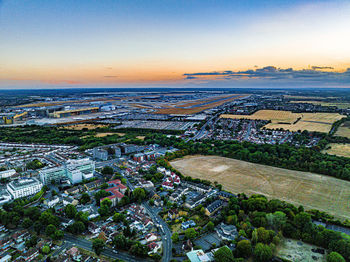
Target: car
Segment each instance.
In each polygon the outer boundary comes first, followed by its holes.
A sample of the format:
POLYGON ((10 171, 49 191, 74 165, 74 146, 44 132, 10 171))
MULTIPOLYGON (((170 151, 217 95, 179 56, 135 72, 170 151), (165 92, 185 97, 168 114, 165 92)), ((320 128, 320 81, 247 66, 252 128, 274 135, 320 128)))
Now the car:
POLYGON ((119 251, 113 250, 113 252, 117 254, 118 252, 119 251))

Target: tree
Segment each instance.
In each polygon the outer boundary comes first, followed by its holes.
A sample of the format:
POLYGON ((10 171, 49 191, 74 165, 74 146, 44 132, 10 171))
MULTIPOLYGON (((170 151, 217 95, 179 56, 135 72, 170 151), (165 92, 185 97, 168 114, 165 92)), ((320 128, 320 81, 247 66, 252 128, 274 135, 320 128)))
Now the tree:
POLYGON ((311 215, 305 212, 301 212, 295 216, 294 221, 296 226, 302 231, 307 231, 311 228, 312 224, 311 215))
POLYGON ((41 234, 40 233, 43 227, 42 223, 40 221, 36 221, 33 226, 34 229, 37 234, 41 234))
POLYGON ((176 231, 175 234, 174 232, 171 238, 173 242, 173 243, 177 243, 179 240, 179 235, 176 231))
POLYGON ((89 202, 90 202, 91 198, 90 198, 89 194, 85 193, 83 193, 81 197, 80 202, 81 204, 85 204, 89 202))
POLYGON ((332 252, 328 254, 327 257, 327 262, 345 262, 345 260, 339 253, 335 252, 332 252))
POLYGON ((77 212, 76 207, 74 205, 70 204, 69 204, 65 207, 64 211, 67 217, 71 219, 74 218, 77 212))
POLYGON ((55 233, 56 229, 57 230, 55 226, 51 224, 47 226, 45 230, 46 235, 50 236, 55 233))
POLYGON ((138 202, 141 203, 143 199, 144 200, 146 197, 146 193, 144 189, 142 188, 136 188, 132 193, 133 198, 138 202))
POLYGON ((102 174, 105 175, 113 175, 114 171, 112 167, 108 166, 105 166, 101 171, 102 174))
POLYGON ((146 256, 148 251, 148 249, 144 244, 143 246, 140 242, 136 242, 135 244, 131 246, 130 251, 130 253, 135 255, 142 256, 146 256))
POLYGON ((192 240, 197 236, 197 231, 196 233, 195 229, 191 228, 188 228, 185 232, 185 234, 186 238, 192 240))
POLYGON ((271 249, 268 245, 260 243, 258 243, 255 247, 254 252, 254 256, 256 260, 256 261, 261 262, 266 262, 270 260, 273 256, 273 253, 271 249))
POLYGON ((266 217, 269 225, 278 230, 282 228, 285 224, 287 220, 287 218, 286 214, 280 211, 276 211, 276 212, 272 214, 272 213, 267 214, 266 217))
POLYGON ((231 262, 235 259, 234 258, 232 251, 226 246, 219 248, 214 254, 214 258, 216 262, 231 262))
POLYGON ((94 239, 92 245, 92 247, 96 254, 99 256, 103 250, 105 246, 105 244, 103 240, 99 239, 94 239))
POLYGON ((24 228, 28 228, 27 229, 33 225, 33 221, 29 218, 24 218, 23 223, 22 221, 22 225, 24 228))
POLYGON ((109 198, 105 199, 101 202, 101 206, 98 210, 98 211, 101 216, 101 217, 105 217, 109 215, 111 212, 110 207, 112 206, 112 202, 109 198))
POLYGON ((247 258, 251 256, 252 252, 252 246, 250 241, 248 240, 242 240, 238 242, 237 245, 236 251, 238 256, 241 257, 247 258))
POLYGON ((125 215, 121 213, 117 213, 117 211, 113 216, 113 221, 116 223, 123 222, 125 219, 125 215))
POLYGON ((43 245, 42 251, 44 254, 48 254, 50 251, 50 247, 46 245, 44 247, 43 245))
POLYGON ((212 231, 214 230, 214 223, 211 221, 209 221, 206 226, 207 231, 211 232, 212 231))

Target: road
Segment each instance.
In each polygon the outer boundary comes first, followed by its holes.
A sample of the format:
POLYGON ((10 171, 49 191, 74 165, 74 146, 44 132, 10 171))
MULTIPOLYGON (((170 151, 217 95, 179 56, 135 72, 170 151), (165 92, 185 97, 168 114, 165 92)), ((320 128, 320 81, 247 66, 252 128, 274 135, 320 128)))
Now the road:
POLYGON ((161 231, 162 240, 163 248, 163 252, 162 261, 164 262, 168 262, 171 260, 172 254, 172 248, 171 231, 166 222, 155 212, 153 210, 146 201, 142 205, 144 206, 148 214, 149 214, 153 221, 159 225, 161 225, 164 231, 163 232, 161 231))
MULTIPOLYGON (((118 251, 117 254, 114 249, 107 247, 100 253, 104 256, 114 259, 121 259, 121 260, 134 262, 141 261, 151 261, 150 259, 142 258, 138 258, 134 256, 127 253, 118 251)), ((79 238, 75 236, 69 234, 65 234, 64 238, 65 242, 64 246, 69 246, 69 244, 74 245, 89 251, 94 252, 92 248, 92 242, 86 239, 79 238)))

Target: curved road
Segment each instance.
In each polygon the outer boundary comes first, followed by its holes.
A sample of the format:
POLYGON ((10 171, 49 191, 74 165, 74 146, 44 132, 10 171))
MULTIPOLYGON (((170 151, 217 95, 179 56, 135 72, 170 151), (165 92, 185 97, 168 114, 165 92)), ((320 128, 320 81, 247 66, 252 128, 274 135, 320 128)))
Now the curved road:
POLYGON ((154 222, 158 223, 158 225, 161 225, 163 229, 161 232, 163 247, 163 252, 162 261, 164 262, 168 262, 171 260, 172 254, 172 248, 171 231, 166 222, 155 212, 152 209, 147 202, 144 202, 143 205, 150 216, 154 222))

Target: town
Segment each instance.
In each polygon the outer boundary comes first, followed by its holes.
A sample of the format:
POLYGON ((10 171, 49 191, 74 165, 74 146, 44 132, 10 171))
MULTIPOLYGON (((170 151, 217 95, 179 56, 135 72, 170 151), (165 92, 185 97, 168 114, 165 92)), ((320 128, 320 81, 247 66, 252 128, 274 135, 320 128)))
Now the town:
MULTIPOLYGON (((326 153, 330 143, 347 142, 347 138, 334 136, 347 121, 348 110, 331 105, 312 104, 286 94, 261 95, 257 92, 247 95, 205 92, 185 92, 181 94, 166 93, 142 95, 138 93, 111 95, 95 98, 88 96, 80 101, 77 97, 49 99, 42 96, 26 104, 3 107, 0 137, 0 206, 0 252, 1 261, 219 261, 228 254, 244 261, 256 252, 267 253, 267 258, 258 261, 292 261, 296 259, 322 261, 330 248, 327 243, 310 241, 305 237, 314 234, 337 234, 333 237, 340 242, 350 233, 348 209, 340 209, 341 213, 328 209, 314 201, 303 201, 306 211, 302 205, 294 206, 290 203, 302 194, 278 200, 278 195, 264 196, 270 192, 264 190, 263 183, 253 184, 257 179, 250 181, 243 170, 245 161, 303 171, 321 173, 325 171, 301 162, 300 154, 316 154, 320 161, 345 161, 331 158, 326 153), (300 165, 286 164, 293 159, 282 154, 288 149, 300 165), (229 168, 231 157, 242 161, 229 168), (313 229, 305 232, 301 223, 305 223, 313 229), (213 154, 225 158, 212 161, 213 154), (296 251, 302 245, 305 250, 301 253, 296 251), (236 175, 231 172, 243 172, 236 175)), ((346 171, 334 170, 330 167, 327 172, 333 172, 346 191, 348 179, 346 171)), ((280 180, 276 185, 287 190, 294 190, 280 180)), ((332 248, 346 257, 347 252, 332 248)))

